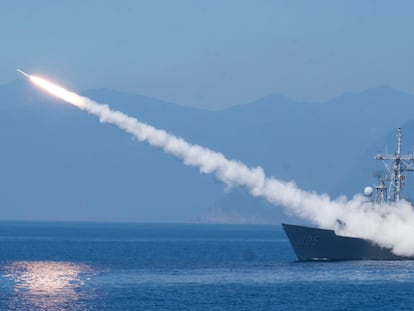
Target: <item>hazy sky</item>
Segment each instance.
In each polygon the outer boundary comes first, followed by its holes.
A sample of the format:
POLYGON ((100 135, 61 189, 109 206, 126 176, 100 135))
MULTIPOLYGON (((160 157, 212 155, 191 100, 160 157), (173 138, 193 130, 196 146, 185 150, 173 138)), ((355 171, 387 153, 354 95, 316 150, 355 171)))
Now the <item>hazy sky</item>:
POLYGON ((6 83, 18 78, 15 68, 21 68, 31 73, 40 73, 77 91, 89 88, 106 87, 133 92, 191 106, 214 108, 246 103, 271 93, 280 93, 299 100, 320 101, 348 91, 358 91, 379 85, 387 85, 414 94, 414 35, 413 1, 307 1, 225 1, 221 0, 197 1, 114 1, 110 0, 90 1, 83 0, 59 1, 38 0, 34 1, 0 1, 0 83, 6 83))

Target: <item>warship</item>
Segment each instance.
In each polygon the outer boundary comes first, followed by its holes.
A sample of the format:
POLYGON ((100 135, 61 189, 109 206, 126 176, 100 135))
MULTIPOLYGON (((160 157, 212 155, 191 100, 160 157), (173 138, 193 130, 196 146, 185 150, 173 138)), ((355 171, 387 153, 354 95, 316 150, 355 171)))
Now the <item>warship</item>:
MULTIPOLYGON (((373 241, 361 238, 337 235, 334 230, 323 229, 289 224, 281 224, 299 261, 334 261, 357 260, 414 260, 414 257, 404 257, 394 254, 390 249, 381 247, 373 241)), ((402 191, 405 180, 405 174, 413 170, 414 155, 410 154, 401 154, 401 141, 402 135, 400 127, 397 132, 397 151, 393 154, 377 154, 374 159, 383 161, 386 169, 386 175, 379 178, 379 182, 374 187, 367 187, 363 190, 369 204, 373 204, 379 208, 385 202, 397 202, 404 198, 402 191)), ((337 220, 340 226, 341 221, 337 220)))

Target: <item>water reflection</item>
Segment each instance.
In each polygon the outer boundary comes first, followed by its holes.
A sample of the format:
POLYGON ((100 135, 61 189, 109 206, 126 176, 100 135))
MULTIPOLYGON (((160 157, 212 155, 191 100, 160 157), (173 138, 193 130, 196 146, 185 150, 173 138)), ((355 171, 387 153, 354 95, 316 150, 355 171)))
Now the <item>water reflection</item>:
POLYGON ((3 267, 7 275, 4 276, 14 281, 14 291, 13 298, 11 302, 13 308, 22 309, 60 310, 77 309, 81 307, 80 302, 80 293, 79 288, 84 285, 90 272, 90 268, 86 265, 67 262, 57 262, 41 261, 39 262, 15 262, 3 267))

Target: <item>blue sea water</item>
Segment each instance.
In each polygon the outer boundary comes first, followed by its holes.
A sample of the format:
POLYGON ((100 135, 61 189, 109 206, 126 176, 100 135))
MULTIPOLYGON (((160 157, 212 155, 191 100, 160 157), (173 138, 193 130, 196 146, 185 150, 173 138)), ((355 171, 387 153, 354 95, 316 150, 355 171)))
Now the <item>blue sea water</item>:
POLYGON ((414 310, 414 261, 391 262, 367 261, 360 262, 308 263, 296 263, 294 254, 280 226, 163 224, 52 223, 18 222, 0 222, 0 310, 7 310, 414 310))

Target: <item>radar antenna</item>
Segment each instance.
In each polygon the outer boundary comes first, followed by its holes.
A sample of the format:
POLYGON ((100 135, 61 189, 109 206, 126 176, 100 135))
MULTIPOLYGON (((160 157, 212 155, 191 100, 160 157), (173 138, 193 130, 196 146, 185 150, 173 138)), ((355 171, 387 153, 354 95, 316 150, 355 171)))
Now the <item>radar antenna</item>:
MULTIPOLYGON (((397 135, 397 150, 395 154, 377 154, 375 157, 376 160, 382 160, 384 164, 388 174, 387 178, 384 180, 389 180, 388 191, 386 199, 388 201, 398 202, 403 198, 402 191, 405 179, 404 172, 409 171, 413 171, 414 169, 412 168, 414 160, 414 154, 401 154, 401 141, 402 135, 401 128, 398 128, 397 135)), ((377 195, 377 200, 385 200, 383 193, 386 187, 383 179, 376 188, 378 191, 382 192, 377 195)), ((381 204, 382 202, 376 202, 381 204)))

